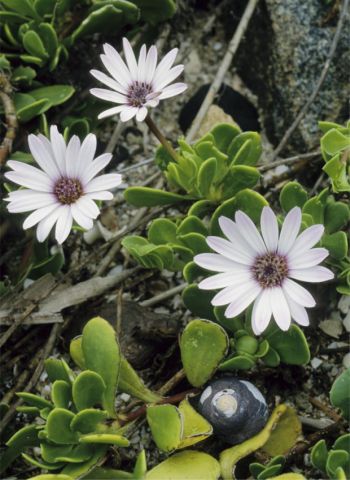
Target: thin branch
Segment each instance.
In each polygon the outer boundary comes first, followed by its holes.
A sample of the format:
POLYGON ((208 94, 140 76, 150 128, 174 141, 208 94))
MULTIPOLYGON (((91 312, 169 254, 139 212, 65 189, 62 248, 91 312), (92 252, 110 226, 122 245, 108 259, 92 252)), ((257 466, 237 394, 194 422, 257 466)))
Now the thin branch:
POLYGON ((5 119, 6 125, 6 132, 3 140, 0 146, 0 166, 5 164, 8 155, 12 150, 12 145, 15 138, 18 125, 14 104, 11 97, 12 93, 12 87, 10 82, 5 74, 0 73, 0 98, 4 108, 5 119))
POLYGON ((187 284, 183 282, 183 284, 178 285, 149 299, 140 302, 141 307, 148 307, 152 306, 177 294, 183 291, 187 284))
POLYGON ((273 160, 275 160, 279 154, 284 148, 288 142, 291 136, 295 130, 313 102, 318 94, 323 84, 328 72, 337 47, 339 40, 341 32, 348 10, 349 0, 344 0, 342 8, 340 14, 337 26, 326 61, 324 65, 319 78, 317 82, 313 91, 292 124, 285 133, 282 139, 277 147, 274 152, 273 156, 273 160))
POLYGON ((287 165, 295 163, 299 161, 300 160, 311 159, 321 154, 320 150, 317 150, 317 151, 301 154, 291 157, 283 159, 268 163, 268 164, 260 166, 257 167, 260 172, 264 172, 281 165, 287 165))
POLYGON ((194 139, 207 112, 221 86, 223 79, 231 64, 234 56, 239 46, 253 13, 258 2, 258 0, 250 0, 247 6, 236 30, 230 42, 226 53, 218 70, 214 80, 211 85, 205 98, 191 126, 186 138, 189 142, 194 139))

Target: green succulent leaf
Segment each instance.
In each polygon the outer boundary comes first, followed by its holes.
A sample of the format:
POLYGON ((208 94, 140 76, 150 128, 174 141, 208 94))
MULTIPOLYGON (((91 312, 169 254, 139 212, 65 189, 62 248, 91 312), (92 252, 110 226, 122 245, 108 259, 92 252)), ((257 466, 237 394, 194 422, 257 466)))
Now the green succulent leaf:
POLYGON ((215 320, 216 318, 214 314, 212 304, 211 306, 211 301, 215 293, 205 290, 200 290, 196 284, 189 284, 184 290, 182 294, 182 298, 185 305, 192 313, 193 315, 210 320, 215 320))
POLYGON ((96 433, 84 435, 79 437, 79 442, 85 444, 104 444, 115 445, 121 447, 128 447, 130 443, 126 438, 120 435, 107 433, 96 433))
POLYGON ((146 402, 158 402, 162 397, 154 392, 153 392, 147 388, 139 376, 127 360, 122 356, 120 367, 120 373, 118 383, 118 391, 124 392, 129 394, 146 402))
POLYGON ((284 211, 287 212, 296 206, 302 208, 307 201, 308 197, 307 193, 298 182, 288 182, 282 189, 280 195, 280 203, 284 211))
POLYGON ((174 0, 132 0, 132 2, 140 8, 141 12, 141 18, 152 25, 155 25, 161 22, 165 21, 169 19, 175 14, 176 10, 176 4, 174 0))
POLYGON ((29 0, 1 0, 1 3, 7 8, 14 11, 19 14, 38 20, 40 18, 31 1, 29 0))
POLYGON ((33 56, 45 60, 49 57, 49 55, 40 36, 33 30, 28 30, 24 35, 22 39, 23 46, 28 53, 33 56))
POLYGON ((89 370, 85 370, 78 375, 73 384, 72 390, 72 394, 74 403, 78 410, 82 410, 93 407, 97 405, 102 405, 104 401, 104 395, 106 388, 105 382, 102 377, 98 373, 89 370))
POLYGON ((325 208, 325 216, 324 221, 325 223, 326 233, 331 234, 336 232, 347 225, 350 220, 350 210, 349 206, 342 202, 330 202, 325 208))
POLYGON ((82 433, 83 434, 87 434, 96 431, 98 425, 102 422, 108 418, 108 414, 106 411, 90 408, 85 409, 80 411, 76 414, 71 423, 70 426, 73 431, 82 433))
POLYGON ((4 450, 0 456, 0 473, 4 472, 13 461, 28 447, 34 447, 39 445, 38 433, 39 429, 36 425, 29 425, 24 427, 19 430, 12 436, 7 440, 6 445, 8 448, 4 450))
POLYGON ((47 372, 50 382, 53 383, 57 380, 62 380, 68 383, 72 383, 74 377, 73 373, 67 364, 63 359, 61 360, 54 358, 47 358, 44 363, 46 372, 47 372))
POLYGON ((313 466, 325 473, 326 473, 326 464, 328 455, 328 451, 325 440, 319 440, 313 447, 311 451, 311 462, 313 466))
POLYGON ((335 381, 332 386, 330 393, 330 398, 332 405, 336 407, 341 409, 343 415, 348 421, 350 418, 350 368, 342 373, 335 381))
POLYGON ((56 380, 52 385, 51 394, 52 400, 55 406, 63 408, 68 408, 69 405, 72 399, 72 390, 70 384, 63 380, 56 380))
POLYGON ((152 405, 147 407, 147 421, 151 430, 153 438, 158 448, 163 451, 168 452, 175 450, 180 443, 183 433, 183 423, 181 414, 178 408, 173 405, 167 404, 162 405, 152 405))
POLYGON ((94 371, 102 377, 106 386, 102 404, 104 409, 108 412, 111 417, 115 417, 115 396, 119 373, 121 358, 119 347, 114 330, 108 322, 100 317, 95 317, 87 323, 83 330, 82 345, 86 366, 90 370, 94 371))
POLYGON ((189 200, 192 198, 170 192, 164 191, 157 189, 146 187, 130 187, 124 191, 124 196, 125 200, 132 205, 138 207, 146 206, 148 207, 173 204, 185 201, 185 200, 189 200))
POLYGON ((47 400, 37 395, 31 393, 25 392, 17 392, 16 395, 29 405, 32 406, 36 407, 40 409, 45 408, 47 407, 51 409, 53 408, 53 404, 47 400))
POLYGON ((219 325, 207 320, 193 320, 187 325, 180 338, 180 346, 181 358, 184 369, 189 382, 196 387, 204 385, 213 375, 227 352, 229 343, 227 335, 224 329, 219 325))
POLYGON ((61 408, 55 408, 49 413, 47 420, 46 427, 48 439, 58 444, 70 444, 78 442, 78 437, 76 433, 71 430, 70 425, 74 417, 74 414, 68 410, 61 408))
POLYGON ((302 330, 296 325, 292 324, 288 331, 284 332, 278 329, 271 333, 264 335, 268 341, 270 346, 277 352, 279 357, 282 362, 293 365, 303 365, 309 362, 310 358, 310 353, 308 343, 302 330))
POLYGON ((343 231, 339 231, 329 235, 324 235, 321 242, 322 246, 326 248, 329 252, 330 256, 338 260, 342 260, 347 256, 348 252, 348 239, 347 234, 343 231))

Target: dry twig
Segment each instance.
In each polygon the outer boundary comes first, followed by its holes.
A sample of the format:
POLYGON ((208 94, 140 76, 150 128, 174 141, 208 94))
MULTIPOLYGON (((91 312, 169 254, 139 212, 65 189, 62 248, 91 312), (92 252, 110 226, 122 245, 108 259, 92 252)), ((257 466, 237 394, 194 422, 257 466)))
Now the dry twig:
POLYGON ((18 125, 14 104, 11 97, 12 93, 12 87, 10 81, 4 73, 0 73, 0 98, 3 104, 6 124, 6 133, 2 142, 0 146, 0 166, 5 164, 8 155, 12 150, 12 145, 15 138, 18 125))

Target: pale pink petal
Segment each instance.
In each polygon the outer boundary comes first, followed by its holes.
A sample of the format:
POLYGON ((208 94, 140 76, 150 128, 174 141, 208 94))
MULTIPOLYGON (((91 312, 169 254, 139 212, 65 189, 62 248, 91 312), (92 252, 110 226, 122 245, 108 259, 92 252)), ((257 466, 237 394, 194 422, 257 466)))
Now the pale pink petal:
POLYGON ((290 297, 293 301, 303 306, 308 307, 315 307, 316 303, 312 295, 303 287, 297 283, 292 280, 288 278, 283 281, 282 287, 286 297, 290 297))
POLYGON ((210 248, 211 248, 218 253, 234 261, 234 262, 241 263, 245 265, 252 265, 254 259, 249 255, 244 252, 242 253, 237 249, 235 247, 232 243, 226 240, 219 237, 211 236, 206 237, 206 241, 210 248))
POLYGON ((313 225, 304 230, 297 238, 292 247, 289 253, 291 255, 297 254, 301 252, 305 251, 313 247, 321 238, 323 234, 324 230, 324 226, 319 224, 313 225))
POLYGON ((184 65, 177 65, 170 70, 163 73, 156 82, 153 82, 154 88, 156 90, 160 90, 171 83, 174 80, 182 73, 184 69, 184 65))
POLYGON ((238 269, 234 271, 226 272, 213 275, 201 281, 198 285, 198 287, 205 290, 209 290, 221 288, 231 285, 238 283, 242 283, 246 282, 251 279, 251 274, 249 270, 243 271, 244 267, 242 265, 242 269, 238 269))
POLYGON ((66 174, 65 166, 66 145, 65 141, 63 137, 59 132, 57 126, 53 125, 50 128, 50 138, 52 150, 56 161, 57 166, 62 176, 66 174))
POLYGON ((104 44, 103 47, 106 55, 101 55, 101 59, 104 65, 111 75, 123 86, 127 89, 130 84, 131 84, 132 80, 130 73, 127 67, 119 54, 112 46, 108 44, 104 44))
POLYGON ((279 234, 277 220, 276 216, 270 207, 265 206, 262 211, 261 218, 261 229, 263 238, 268 251, 270 252, 274 252, 277 250, 279 234))
POLYGON ((308 326, 310 322, 309 323, 309 318, 306 309, 298 303, 294 302, 290 297, 286 296, 287 301, 289 306, 292 318, 300 325, 303 326, 308 326))
POLYGON ((243 266, 231 260, 226 258, 219 254, 208 253, 198 254, 198 255, 194 256, 193 261, 198 265, 203 268, 213 271, 218 272, 228 272, 232 270, 239 269, 243 266))
POLYGON ((66 172, 68 177, 74 177, 75 173, 75 165, 78 160, 81 145, 79 137, 75 135, 73 135, 69 142, 67 146, 66 155, 66 172))
POLYGON ((322 262, 329 254, 328 250, 324 248, 315 248, 299 253, 298 251, 294 254, 288 254, 288 264, 291 269, 297 269, 302 268, 302 269, 315 266, 322 262))
POLYGON ((126 95, 127 93, 127 89, 114 79, 110 77, 104 73, 98 70, 93 70, 89 71, 94 77, 102 83, 119 93, 126 95))
POLYGON ((83 184, 84 186, 103 169, 108 165, 112 158, 112 154, 108 153, 106 153, 99 156, 88 165, 85 171, 84 170, 80 177, 83 184))
POLYGON ((255 300, 252 313, 252 328, 255 335, 260 335, 267 327, 270 321, 272 313, 270 299, 270 289, 264 289, 255 300))
POLYGON ((57 202, 50 205, 45 206, 36 210, 29 215, 25 220, 23 224, 23 229, 25 230, 29 228, 30 228, 38 223, 53 211, 60 205, 57 202))
POLYGON ((148 112, 146 107, 142 107, 138 109, 136 116, 136 120, 140 122, 144 120, 146 117, 148 112))
POLYGON ((233 284, 228 286, 221 290, 215 295, 211 301, 213 306, 219 306, 226 305, 235 301, 243 296, 248 292, 256 287, 256 282, 249 280, 245 282, 240 282, 238 281, 233 284))
POLYGON ((236 222, 242 236, 247 241, 257 254, 261 255, 267 253, 266 247, 263 241, 261 236, 252 220, 242 211, 238 211, 235 216, 236 222))
POLYGON ((57 180, 60 176, 60 172, 57 167, 55 160, 51 154, 47 155, 47 151, 42 142, 36 135, 30 134, 28 137, 28 142, 31 153, 38 164, 41 168, 43 170, 47 173, 50 178, 57 180))
POLYGON ((154 108, 158 106, 159 102, 158 98, 153 100, 147 100, 145 104, 143 104, 147 107, 149 107, 154 108))
MULTIPOLYGON (((62 168, 63 166, 58 164, 55 156, 53 150, 50 140, 42 134, 38 133, 37 137, 41 143, 44 152, 45 152, 46 156, 51 158, 55 166, 55 171, 58 172, 58 177, 64 174, 64 169, 62 168)), ((51 177, 55 179, 56 179, 57 175, 54 176, 56 177, 51 177)))
POLYGON ((9 193, 9 198, 4 199, 10 202, 7 207, 9 212, 14 213, 21 213, 30 211, 56 202, 56 198, 53 194, 49 193, 39 192, 33 190, 24 190, 20 190, 9 193))
POLYGON ((59 217, 61 212, 65 209, 65 205, 59 205, 53 212, 48 215, 42 220, 39 222, 36 233, 39 242, 43 242, 48 236, 52 228, 59 217))
POLYGON ((76 204, 72 204, 71 207, 71 211, 74 221, 78 223, 82 228, 86 230, 90 230, 93 226, 93 220, 82 213, 80 209, 78 208, 76 204))
POLYGON ((162 89, 162 92, 158 98, 160 99, 164 99, 172 97, 182 93, 188 88, 187 84, 183 83, 176 83, 162 89))
POLYGON ((327 268, 322 266, 317 266, 304 269, 291 269, 289 272, 289 277, 302 281, 313 283, 316 283, 330 280, 334 278, 333 272, 327 268))
POLYGON ((114 107, 106 110, 102 112, 98 115, 98 119, 101 119, 116 115, 117 114, 121 112, 126 108, 129 108, 124 106, 126 105, 119 105, 121 106, 114 107))
POLYGON ((146 72, 145 77, 145 81, 147 84, 151 84, 154 77, 155 72, 157 64, 157 49, 154 45, 152 46, 151 46, 148 52, 146 60, 146 67, 145 65, 146 72))
POLYGON ((145 82, 146 76, 146 53, 147 55, 146 45, 142 45, 139 56, 138 63, 138 82, 143 83, 141 82, 145 82))
POLYGON ((91 199, 94 200, 102 200, 107 201, 113 199, 113 195, 111 192, 107 191, 96 191, 98 192, 93 192, 85 194, 84 197, 85 198, 91 199))
POLYGON ((137 115, 138 109, 137 107, 127 106, 122 111, 120 115, 120 118, 122 122, 125 122, 137 115))
MULTIPOLYGON (((75 204, 77 208, 81 211, 81 213, 88 217, 93 219, 97 218, 100 212, 99 209, 94 201, 86 195, 85 195, 79 199, 78 200, 75 204)), ((100 193, 104 193, 102 192, 97 192, 97 194, 100 193)), ((111 192, 107 192, 105 193, 109 193, 111 192)), ((110 199, 110 196, 109 198, 106 199, 110 199)), ((102 199, 105 200, 105 198, 102 199)))
POLYGON ((165 72, 169 71, 169 70, 172 66, 176 58, 178 51, 177 47, 171 50, 171 51, 166 54, 157 67, 154 76, 153 80, 153 84, 156 83, 163 74, 165 72))
POLYGON ((124 36, 123 41, 123 45, 125 57, 129 70, 131 77, 134 81, 137 81, 138 77, 138 71, 137 62, 132 48, 128 40, 124 36))
POLYGON ((127 104, 129 100, 128 99, 125 95, 110 90, 99 88, 93 88, 89 90, 91 94, 101 99, 112 102, 120 104, 127 104))
MULTIPOLYGON (((33 190, 37 190, 41 192, 52 192, 53 186, 53 181, 43 172, 35 168, 25 164, 23 162, 19 162, 26 166, 20 171, 11 171, 5 173, 5 177, 15 183, 33 190), (37 170, 37 172, 27 169, 27 167, 37 170)), ((9 164, 14 161, 9 161, 8 164, 9 164)))
POLYGON ((58 243, 61 244, 66 240, 70 232, 72 227, 73 219, 71 211, 71 207, 68 205, 63 205, 63 209, 61 211, 56 224, 55 237, 58 243))
POLYGON ((119 186, 122 180, 121 174, 105 174, 91 180, 86 186, 84 190, 86 193, 97 192, 102 190, 106 190, 113 189, 119 186))
POLYGON ((278 287, 271 288, 269 293, 270 295, 270 305, 272 312, 272 314, 278 326, 281 330, 286 331, 289 329, 291 322, 291 315, 288 303, 283 292, 282 288, 278 287))
POLYGON ((238 315, 244 311, 255 299, 261 291, 261 287, 256 283, 252 283, 252 284, 246 292, 232 302, 230 304, 225 311, 225 316, 228 318, 232 318, 238 315))
POLYGON ((299 207, 295 207, 289 211, 283 223, 278 244, 278 252, 282 254, 287 254, 292 247, 300 229, 301 221, 301 211, 299 207))
POLYGON ((243 237, 240 232, 238 226, 230 219, 222 215, 219 219, 219 224, 221 229, 227 238, 233 243, 234 247, 238 249, 242 254, 246 253, 245 254, 253 259, 255 258, 256 254, 255 250, 251 247, 243 237))
POLYGON ((81 146, 78 157, 77 161, 75 163, 74 176, 79 179, 82 172, 85 171, 89 164, 92 162, 95 155, 97 144, 97 140, 95 135, 90 133, 85 138, 81 146))

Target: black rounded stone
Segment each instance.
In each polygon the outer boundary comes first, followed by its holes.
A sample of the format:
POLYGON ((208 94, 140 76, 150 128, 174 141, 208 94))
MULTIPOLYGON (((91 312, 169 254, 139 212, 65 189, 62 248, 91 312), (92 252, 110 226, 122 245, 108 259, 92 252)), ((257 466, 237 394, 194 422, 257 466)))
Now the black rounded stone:
POLYGON ((209 421, 213 427, 214 434, 232 445, 240 443, 253 436, 263 429, 268 419, 268 408, 265 399, 259 390, 250 382, 232 377, 224 377, 209 383, 203 391, 198 401, 198 412, 209 421))

